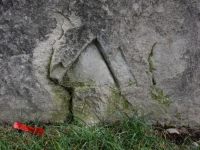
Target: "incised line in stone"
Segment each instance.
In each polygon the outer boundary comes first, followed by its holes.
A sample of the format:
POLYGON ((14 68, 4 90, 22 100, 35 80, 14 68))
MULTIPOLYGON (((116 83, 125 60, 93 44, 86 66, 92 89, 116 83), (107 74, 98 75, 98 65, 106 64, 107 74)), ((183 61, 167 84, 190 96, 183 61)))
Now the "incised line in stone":
POLYGON ((107 62, 107 57, 105 53, 105 51, 100 43, 97 38, 95 38, 94 43, 99 51, 99 52, 102 57, 102 58, 106 65, 113 79, 115 84, 117 87, 118 89, 120 86, 116 76, 115 75, 113 70, 109 62, 108 60, 107 62))
POLYGON ((138 83, 135 76, 129 68, 130 68, 126 60, 125 55, 122 49, 121 48, 120 46, 119 49, 122 57, 128 68, 129 73, 130 72, 133 77, 135 81, 136 86, 138 86, 138 83))
MULTIPOLYGON (((73 65, 74 63, 79 57, 83 51, 84 50, 89 46, 87 45, 94 43, 98 50, 100 55, 101 55, 103 60, 107 66, 108 69, 112 77, 117 88, 117 89, 121 89, 120 88, 119 82, 114 72, 113 68, 112 68, 107 56, 106 57, 105 49, 104 51, 103 47, 98 40, 97 37, 93 38, 88 42, 84 44, 80 51, 74 59, 68 66, 64 66, 62 62, 61 62, 55 66, 55 67, 60 64, 61 65, 66 68, 66 73, 72 64, 73 65)), ((73 119, 73 105, 74 91, 74 87, 68 87, 64 85, 61 83, 59 83, 50 77, 50 70, 49 73, 49 79, 63 88, 68 92, 71 98, 70 99, 69 104, 69 108, 70 114, 66 117, 66 121, 72 121, 73 119)), ((64 19, 61 27, 62 32, 60 36, 57 40, 56 39, 52 45, 52 53, 50 59, 50 63, 51 65, 52 58, 54 54, 54 44, 61 39, 64 35, 64 28, 63 30, 64 19)), ((124 56, 120 49, 121 56, 126 63, 124 56)), ((65 17, 66 18, 62 13, 58 12, 56 13, 58 13, 65 17)), ((67 18, 70 22, 73 25, 70 20, 71 19, 67 18)), ((134 79, 136 78, 133 75, 134 79)))

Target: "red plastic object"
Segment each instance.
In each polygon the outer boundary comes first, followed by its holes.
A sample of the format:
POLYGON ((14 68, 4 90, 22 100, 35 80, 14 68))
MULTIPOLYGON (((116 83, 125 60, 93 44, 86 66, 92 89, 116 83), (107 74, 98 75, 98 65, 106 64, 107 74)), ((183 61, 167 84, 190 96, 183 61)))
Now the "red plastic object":
POLYGON ((44 133, 44 129, 39 127, 37 128, 36 128, 32 126, 28 126, 25 124, 18 122, 14 122, 13 127, 13 128, 18 129, 25 131, 32 132, 32 133, 40 135, 44 133))

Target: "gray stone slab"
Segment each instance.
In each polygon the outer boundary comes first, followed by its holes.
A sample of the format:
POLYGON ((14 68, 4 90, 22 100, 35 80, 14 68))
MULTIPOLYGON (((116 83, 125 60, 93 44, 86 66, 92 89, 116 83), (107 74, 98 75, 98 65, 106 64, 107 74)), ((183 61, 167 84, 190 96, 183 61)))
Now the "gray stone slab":
POLYGON ((107 120, 117 120, 117 114, 111 116, 108 110, 125 112, 130 115, 137 109, 141 115, 152 113, 151 121, 170 125, 199 127, 200 117, 199 101, 200 93, 200 84, 199 79, 200 71, 199 64, 200 48, 199 44, 200 22, 199 16, 200 12, 200 5, 199 0, 166 1, 162 0, 148 0, 144 1, 132 0, 99 0, 95 1, 85 0, 48 0, 44 1, 38 0, 33 1, 23 0, 14 1, 6 0, 0 2, 0 123, 24 120, 33 120, 38 119, 44 122, 65 122, 72 113, 88 122, 97 123, 98 119, 107 120))

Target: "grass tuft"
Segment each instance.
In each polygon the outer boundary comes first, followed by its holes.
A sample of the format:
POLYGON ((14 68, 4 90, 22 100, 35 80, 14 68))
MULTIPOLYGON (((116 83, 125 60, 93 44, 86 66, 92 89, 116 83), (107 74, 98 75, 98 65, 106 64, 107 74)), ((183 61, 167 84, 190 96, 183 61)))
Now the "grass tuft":
POLYGON ((59 150, 140 150, 155 150, 192 149, 199 149, 191 145, 187 145, 183 144, 181 145, 177 145, 169 141, 157 136, 155 131, 152 126, 148 125, 143 117, 138 117, 137 115, 130 118, 128 117, 118 122, 110 124, 104 124, 93 126, 87 126, 82 123, 77 122, 72 124, 44 125, 45 129, 45 133, 41 136, 34 135, 30 133, 26 132, 20 132, 16 130, 9 126, 0 126, 0 149, 3 150, 24 149, 31 150, 29 149, 54 150, 52 149, 59 150))

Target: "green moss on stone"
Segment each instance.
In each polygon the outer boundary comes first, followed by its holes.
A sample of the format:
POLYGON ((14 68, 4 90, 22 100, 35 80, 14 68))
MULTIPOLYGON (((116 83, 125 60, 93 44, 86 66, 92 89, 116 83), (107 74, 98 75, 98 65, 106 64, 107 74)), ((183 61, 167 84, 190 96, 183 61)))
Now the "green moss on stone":
POLYGON ((111 94, 108 100, 107 108, 107 112, 110 113, 115 112, 126 113, 128 114, 133 111, 133 108, 131 104, 122 96, 120 91, 119 90, 115 88, 111 88, 111 94))
POLYGON ((63 78, 63 82, 62 80, 63 84, 64 85, 68 87, 84 87, 93 86, 94 85, 94 81, 90 80, 92 79, 87 79, 87 81, 85 82, 80 82, 79 79, 73 79, 73 80, 69 78, 69 77, 66 73, 63 78))
POLYGON ((90 123, 96 119, 99 114, 95 114, 96 110, 95 102, 95 100, 97 104, 98 103, 97 99, 99 98, 97 96, 96 98, 95 92, 94 92, 92 87, 84 86, 86 87, 76 87, 75 90, 75 95, 73 109, 73 114, 75 117, 75 121, 77 117, 85 122, 90 123))
MULTIPOLYGON (((133 108, 131 104, 122 96, 120 92, 116 87, 112 88, 108 88, 108 93, 110 93, 110 95, 102 95, 99 97, 99 93, 97 93, 97 95, 91 91, 93 89, 90 87, 85 86, 87 87, 77 87, 76 90, 76 94, 79 98, 83 98, 81 100, 77 99, 76 100, 76 105, 74 105, 74 107, 73 111, 74 115, 83 120, 87 122, 88 121, 89 122, 93 120, 94 122, 98 120, 106 119, 108 122, 109 120, 112 121, 118 119, 124 115, 124 113, 129 114, 133 114, 133 108), (103 96, 106 100, 105 106, 103 106, 102 110, 98 110, 98 109, 95 103, 100 103, 97 101, 102 99, 100 97, 103 96)), ((101 106, 103 103, 101 100, 100 104, 101 106)))
POLYGON ((137 82, 135 82, 130 79, 127 81, 126 80, 126 84, 129 86, 131 86, 135 84, 137 82))
POLYGON ((50 79, 50 67, 52 59, 52 57, 54 52, 53 48, 52 51, 48 59, 48 61, 45 67, 46 69, 46 75, 47 79, 50 79))
POLYGON ((46 77, 49 81, 49 84, 51 88, 52 98, 52 100, 55 106, 53 107, 55 108, 51 113, 52 122, 63 122, 68 114, 69 114, 69 103, 70 97, 67 91, 60 86, 55 84, 50 77, 50 66, 52 58, 52 56, 54 52, 53 48, 52 51, 48 59, 48 61, 46 65, 45 64, 46 72, 46 77))
POLYGON ((174 116, 178 119, 181 120, 182 118, 181 113, 178 113, 174 116))
POLYGON ((151 97, 152 99, 157 101, 158 103, 163 104, 167 106, 168 106, 172 103, 174 102, 172 101, 171 101, 169 96, 168 95, 164 95, 163 90, 161 90, 161 89, 154 86, 152 86, 150 91, 151 95, 151 97))
POLYGON ((148 58, 149 66, 149 72, 151 72, 152 74, 153 70, 153 63, 152 59, 154 48, 156 44, 155 42, 154 45, 153 45, 148 58))
POLYGON ((90 109, 89 105, 87 104, 86 99, 83 99, 83 101, 84 101, 82 105, 78 104, 79 105, 74 106, 73 111, 73 115, 79 119, 80 119, 84 122, 88 122, 88 123, 90 122, 90 118, 95 117, 91 115, 94 115, 90 113, 92 112, 89 111, 90 109))
POLYGON ((53 87, 52 85, 52 90, 51 90, 53 95, 52 99, 56 106, 57 106, 55 110, 52 111, 52 121, 55 122, 63 122, 65 120, 66 116, 68 116, 70 112, 69 113, 69 108, 70 96, 66 90, 61 87, 60 87, 56 85, 54 85, 53 87))

